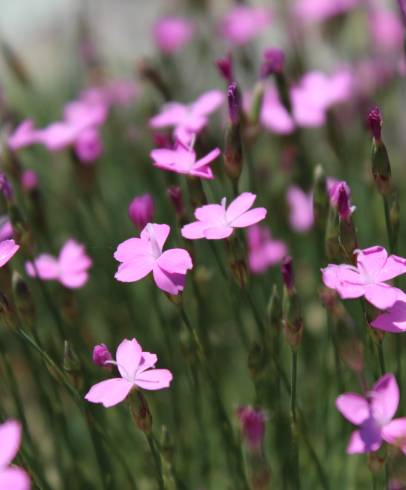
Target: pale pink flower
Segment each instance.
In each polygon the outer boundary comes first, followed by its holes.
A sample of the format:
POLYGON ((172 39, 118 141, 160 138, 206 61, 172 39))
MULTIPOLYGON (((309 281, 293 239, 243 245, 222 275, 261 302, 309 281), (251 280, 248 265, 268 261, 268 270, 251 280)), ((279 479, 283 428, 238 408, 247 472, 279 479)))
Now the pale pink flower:
POLYGON ((247 229, 248 255, 248 265, 251 272, 258 274, 265 272, 268 268, 281 262, 288 252, 287 247, 283 241, 273 239, 269 228, 261 225, 253 225, 247 229))
POLYGON ((309 193, 304 192, 300 187, 293 185, 289 187, 286 196, 290 210, 289 217, 289 223, 293 230, 299 233, 304 233, 311 229, 314 223, 313 204, 313 196, 311 192, 309 193))
POLYGON ((17 150, 24 147, 29 146, 37 142, 37 128, 36 130, 33 120, 27 119, 20 123, 15 129, 13 133, 9 135, 8 140, 8 146, 13 150, 17 150))
POLYGON ((183 226, 181 232, 183 237, 189 239, 199 239, 203 238, 210 239, 223 239, 229 237, 233 232, 235 228, 244 228, 255 224, 264 219, 267 213, 266 209, 261 207, 250 209, 256 199, 256 195, 249 192, 244 192, 236 198, 226 207, 226 198, 221 199, 221 204, 211 204, 205 205, 196 209, 194 215, 197 221, 183 226))
POLYGON ((380 447, 383 441, 399 447, 406 455, 406 417, 392 420, 397 410, 399 402, 399 389, 395 378, 393 374, 387 373, 379 379, 365 397, 355 393, 345 393, 339 396, 336 400, 336 407, 345 418, 355 425, 359 426, 359 430, 354 431, 351 436, 347 448, 347 453, 352 454, 372 452, 377 451, 380 447))
POLYGON ((124 400, 133 389, 141 388, 147 390, 157 390, 168 388, 173 378, 172 373, 166 369, 156 369, 155 365, 158 359, 156 354, 144 352, 138 342, 133 338, 132 340, 124 339, 117 348, 116 355, 116 361, 110 360, 105 363, 116 365, 121 377, 109 379, 101 382, 94 385, 85 396, 86 400, 93 403, 102 403, 107 408, 116 405, 124 400))
POLYGON ((158 48, 165 54, 172 54, 182 49, 192 38, 195 31, 195 27, 193 22, 185 18, 181 17, 169 16, 171 17, 165 17, 158 19, 153 28, 153 38, 158 48))
POLYGON ((361 0, 297 0, 293 5, 293 12, 298 20, 308 22, 320 22, 330 18, 347 12, 358 6, 361 0))
POLYGON ((38 178, 37 174, 34 170, 30 169, 25 169, 27 170, 24 170, 21 176, 21 184, 24 190, 27 191, 31 191, 37 188, 38 186, 38 178))
POLYGON ((357 257, 357 263, 356 267, 345 264, 340 265, 330 264, 322 270, 322 275, 324 284, 331 289, 335 289, 342 299, 357 298, 363 297, 378 309, 386 309, 392 307, 394 304, 403 293, 398 289, 385 282, 390 280, 406 272, 406 259, 393 255, 389 256, 384 248, 379 246, 375 246, 362 250, 356 251, 357 257))
POLYGON ((372 327, 381 330, 392 333, 402 333, 406 331, 406 294, 399 290, 399 295, 397 299, 393 305, 384 312, 379 315, 370 323, 372 327))
POLYGON ((169 171, 189 175, 206 179, 214 179, 213 173, 209 165, 219 156, 221 152, 219 148, 216 148, 203 157, 197 160, 195 151, 191 148, 185 145, 180 142, 175 149, 166 149, 164 148, 151 150, 150 157, 154 160, 154 166, 169 171))
POLYGON ((25 266, 27 274, 32 277, 38 277, 43 280, 54 280, 59 281, 65 287, 74 289, 83 287, 88 279, 88 269, 92 266, 92 261, 86 253, 84 245, 81 244, 70 238, 63 246, 57 258, 47 254, 43 254, 38 257, 33 262, 27 262, 25 266))
POLYGON ((401 52, 404 40, 404 28, 398 16, 390 10, 378 9, 371 12, 369 16, 369 27, 374 44, 377 50, 383 54, 393 52, 401 52))
POLYGON ((168 237, 171 228, 165 224, 148 223, 141 232, 140 238, 131 238, 121 243, 118 247, 114 254, 114 258, 121 263, 115 275, 116 280, 123 282, 135 282, 145 277, 152 272, 156 285, 161 289, 171 295, 176 295, 183 291, 186 277, 187 270, 191 270, 193 266, 191 257, 186 250, 179 248, 175 248, 163 251, 163 247, 168 237))
POLYGON ((221 21, 220 26, 220 35, 232 44, 237 45, 243 45, 259 35, 261 31, 265 30, 271 22, 271 13, 269 9, 258 7, 253 7, 245 5, 240 5, 235 7, 226 14, 221 21))
POLYGON ((137 86, 133 80, 114 80, 106 83, 106 84, 98 86, 93 86, 80 92, 80 100, 87 103, 94 104, 99 104, 108 108, 110 108, 115 105, 120 106, 127 106, 131 104, 138 94, 138 90, 137 86))
POLYGON ((250 449, 255 451, 261 448, 265 436, 266 420, 266 416, 264 411, 255 409, 249 406, 243 406, 238 408, 237 413, 239 419, 243 437, 250 449))
POLYGON ((173 127, 175 138, 184 144, 189 145, 193 138, 204 129, 208 122, 208 116, 219 108, 222 104, 224 100, 224 94, 218 90, 212 90, 203 94, 194 102, 188 105, 176 102, 171 102, 164 105, 160 113, 150 119, 149 123, 150 127, 156 129, 160 128, 173 127))
POLYGON ((21 468, 14 466, 10 466, 18 451, 21 444, 21 427, 20 423, 14 420, 9 420, 0 425, 0 489, 9 490, 29 490, 31 487, 29 478, 26 472, 21 468))
POLYGON ((128 210, 128 214, 131 220, 135 227, 141 230, 153 219, 155 208, 154 201, 151 194, 147 193, 142 195, 134 197, 129 206, 128 210))
POLYGON ((7 239, 0 242, 0 267, 3 267, 15 254, 19 249, 20 247, 21 246, 17 245, 13 239, 7 239))

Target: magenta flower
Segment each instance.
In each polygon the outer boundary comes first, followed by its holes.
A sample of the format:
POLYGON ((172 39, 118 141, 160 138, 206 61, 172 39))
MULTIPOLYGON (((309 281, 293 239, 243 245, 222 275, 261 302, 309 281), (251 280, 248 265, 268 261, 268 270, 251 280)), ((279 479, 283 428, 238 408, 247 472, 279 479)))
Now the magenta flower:
POLYGON ((203 94, 194 102, 188 105, 175 102, 171 102, 164 105, 160 113, 150 119, 149 126, 155 129, 170 127, 174 127, 174 134, 175 138, 184 144, 189 145, 193 138, 204 129, 208 122, 208 116, 220 107, 224 100, 224 94, 218 90, 213 90, 203 94))
POLYGON ((258 450, 261 446, 263 442, 265 434, 266 416, 264 412, 260 410, 256 410, 249 406, 243 406, 238 408, 237 413, 240 423, 242 434, 246 442, 251 450, 258 450))
POLYGON ((369 27, 373 41, 377 50, 383 54, 386 54, 392 52, 397 53, 401 51, 404 39, 404 28, 402 23, 397 14, 389 10, 382 9, 372 10, 369 16, 369 27))
POLYGON ((399 402, 399 389, 395 378, 393 374, 387 373, 378 380, 370 391, 364 397, 356 393, 345 393, 339 396, 336 400, 336 406, 340 413, 348 420, 355 425, 359 426, 359 430, 354 431, 351 436, 347 448, 347 453, 351 454, 372 452, 379 449, 383 440, 391 444, 399 446, 406 455, 406 417, 392 420, 397 410, 399 402))
POLYGON ((81 162, 86 163, 91 163, 98 159, 102 155, 103 151, 103 145, 102 140, 100 134, 98 130, 92 127, 90 127, 81 132, 77 137, 74 143, 74 149, 75 153, 81 162))
POLYGON ((111 361, 113 359, 111 354, 106 345, 102 343, 94 346, 93 351, 92 358, 94 363, 99 366, 104 367, 106 367, 106 363, 107 361, 111 361))
POLYGON ((286 197, 290 209, 289 218, 289 223, 293 230, 299 233, 303 233, 306 232, 312 228, 314 222, 313 205, 313 198, 312 193, 305 193, 299 186, 291 185, 288 190, 286 197))
POLYGON ((331 206, 336 208, 341 218, 347 220, 351 214, 355 211, 356 207, 352 205, 350 199, 351 195, 351 191, 349 185, 344 181, 339 181, 333 178, 329 177, 327 179, 327 190, 329 195, 331 206))
POLYGON ((199 239, 203 238, 210 239, 223 239, 229 237, 233 232, 235 228, 244 228, 255 224, 264 219, 267 213, 266 209, 261 207, 250 209, 256 199, 256 195, 248 192, 244 192, 236 198, 226 208, 226 198, 221 199, 221 204, 210 204, 197 208, 194 213, 197 221, 186 225, 182 227, 181 232, 182 236, 188 239, 199 239))
POLYGON ((31 486, 29 478, 26 472, 21 468, 14 466, 10 466, 12 461, 15 457, 21 444, 21 427, 20 423, 14 420, 9 420, 0 425, 0 488, 6 490, 29 490, 31 486))
POLYGON ((152 272, 156 285, 161 289, 171 295, 176 295, 183 291, 187 272, 193 267, 192 260, 189 254, 186 250, 180 248, 176 248, 163 251, 163 247, 168 237, 171 228, 165 224, 148 223, 141 232, 140 238, 131 238, 121 243, 118 247, 114 254, 114 258, 121 263, 115 275, 116 280, 123 282, 134 282, 143 278, 152 272))
POLYGON ((0 242, 0 267, 3 267, 15 254, 19 249, 20 247, 21 246, 17 245, 13 239, 7 239, 0 242))
POLYGON ((185 18, 179 17, 172 16, 160 18, 153 27, 153 38, 158 48, 165 54, 172 54, 182 49, 191 39, 195 31, 195 27, 193 22, 185 18))
POLYGON ((38 257, 33 262, 27 262, 25 266, 27 274, 32 277, 38 277, 43 280, 54 280, 58 281, 64 286, 68 288, 74 289, 83 287, 88 279, 88 269, 92 266, 92 261, 86 253, 84 245, 81 244, 72 239, 65 243, 60 252, 58 258, 52 256, 47 254, 43 254, 38 257))
POLYGON ((320 22, 330 18, 347 12, 357 6, 361 2, 358 0, 296 0, 293 6, 293 11, 297 18, 302 21, 313 22, 320 22))
POLYGON ((152 221, 155 209, 154 202, 152 196, 148 193, 140 196, 136 196, 131 202, 128 209, 128 214, 135 227, 141 230, 150 222, 152 221))
POLYGON ((253 225, 247 229, 248 255, 248 262, 249 268, 253 273, 258 274, 265 272, 269 267, 280 263, 285 255, 289 252, 284 242, 272 239, 270 230, 267 227, 259 225, 253 225))
POLYGON ((398 298, 392 306, 384 312, 379 315, 370 323, 372 327, 381 330, 392 333, 402 333, 406 331, 406 295, 400 290, 398 298))
POLYGON ((155 149, 151 151, 150 155, 154 162, 154 166, 169 171, 189 175, 206 179, 214 179, 214 176, 210 167, 210 164, 219 156, 221 152, 219 148, 216 148, 203 157, 196 161, 196 154, 194 150, 186 146, 180 142, 175 149, 167 149, 163 148, 159 149, 155 149))
POLYGON ((147 390, 159 390, 169 387, 173 377, 171 372, 166 369, 154 369, 158 359, 156 354, 144 352, 134 337, 132 340, 124 339, 117 348, 116 355, 116 361, 112 360, 106 362, 106 364, 112 364, 116 365, 121 377, 109 379, 93 385, 85 396, 86 400, 93 403, 102 403, 107 408, 116 405, 124 400, 133 389, 140 388, 147 390))
POLYGON ((323 282, 328 287, 336 290, 340 297, 344 299, 365 297, 366 300, 379 309, 386 309, 392 307, 394 304, 403 293, 398 289, 385 282, 390 280, 406 272, 406 259, 393 255, 389 256, 384 248, 379 246, 374 246, 366 249, 357 251, 357 267, 345 264, 340 265, 330 264, 324 269, 322 269, 323 282))
POLYGON ((230 10, 223 18, 220 24, 220 35, 234 45, 241 45, 245 44, 254 38, 270 24, 271 20, 271 14, 269 9, 258 7, 252 7, 245 5, 239 5, 230 10))

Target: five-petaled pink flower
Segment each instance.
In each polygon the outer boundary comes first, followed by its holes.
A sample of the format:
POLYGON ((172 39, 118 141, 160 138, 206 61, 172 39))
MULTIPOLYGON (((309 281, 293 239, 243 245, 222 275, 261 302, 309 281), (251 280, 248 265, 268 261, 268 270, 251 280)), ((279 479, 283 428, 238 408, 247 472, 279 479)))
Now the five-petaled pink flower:
POLYGON ((188 105, 176 102, 171 102, 163 106, 160 113, 150 119, 149 126, 155 129, 170 127, 174 127, 174 135, 176 139, 188 146, 196 135, 201 132, 208 122, 208 116, 220 107, 224 100, 224 94, 218 90, 212 90, 203 94, 194 102, 188 105))
POLYGON ((14 420, 9 420, 0 425, 0 489, 9 490, 29 490, 31 485, 27 473, 22 469, 18 467, 10 465, 17 453, 21 443, 21 427, 20 423, 14 420))
POLYGON ((393 255, 389 256, 384 248, 379 246, 374 246, 366 249, 357 251, 357 267, 345 264, 340 265, 330 264, 324 269, 322 269, 323 282, 328 287, 336 290, 342 299, 359 298, 364 296, 366 300, 379 309, 386 309, 391 307, 403 293, 398 289, 385 282, 394 278, 406 272, 406 259, 393 255))
POLYGON ((268 268, 281 262, 288 252, 287 247, 283 241, 272 239, 270 229, 257 224, 248 228, 247 232, 248 252, 248 262, 249 268, 252 272, 257 274, 265 272, 268 268))
POLYGON ((128 395, 132 389, 139 388, 147 390, 158 390, 169 387, 173 377, 171 372, 166 369, 154 369, 158 359, 156 354, 144 352, 134 337, 132 340, 124 339, 117 348, 116 355, 116 361, 108 360, 104 364, 112 364, 116 365, 121 377, 109 379, 101 382, 94 385, 85 396, 85 399, 93 403, 102 403, 104 407, 111 407, 123 401, 128 395))
POLYGON ((351 454, 371 452, 375 451, 379 449, 383 440, 400 448, 406 455, 406 417, 392 420, 398 407, 399 401, 399 389, 395 378, 393 374, 387 373, 378 380, 370 391, 364 397, 356 393, 345 393, 339 396, 336 400, 336 407, 345 418, 355 425, 359 426, 359 430, 354 431, 351 436, 347 448, 347 453, 351 454))
POLYGON ((213 173, 209 165, 219 156, 221 152, 219 148, 216 148, 203 157, 197 160, 195 151, 181 142, 179 142, 175 149, 168 149, 162 148, 152 150, 150 155, 154 162, 154 166, 165 170, 207 179, 214 179, 213 173))
POLYGON ((186 250, 179 248, 175 248, 163 251, 163 247, 168 237, 171 228, 166 224, 154 224, 148 223, 141 232, 140 238, 131 238, 121 243, 118 247, 114 254, 114 258, 121 263, 115 275, 116 280, 123 282, 134 282, 143 278, 152 272, 156 285, 164 291, 172 295, 176 295, 184 289, 187 270, 192 269, 193 265, 192 260, 189 254, 186 250))
POLYGON ((255 224, 264 219, 267 213, 266 209, 261 207, 250 209, 256 199, 256 195, 248 192, 244 192, 235 199, 226 208, 226 198, 221 199, 221 204, 210 204, 197 208, 194 213, 197 221, 183 226, 181 232, 183 237, 190 239, 199 239, 203 238, 210 239, 223 239, 229 237, 233 232, 235 228, 244 228, 255 224))
POLYGON ((0 242, 0 267, 3 267, 15 254, 19 249, 20 247, 21 246, 17 245, 13 239, 7 239, 0 242))
POLYGON ((84 246, 71 238, 65 243, 60 252, 58 258, 56 258, 48 254, 43 254, 36 258, 33 262, 26 262, 26 271, 29 276, 34 277, 38 277, 44 280, 57 280, 65 287, 74 289, 83 287, 88 279, 88 269, 92 266, 92 261, 86 253, 84 246))

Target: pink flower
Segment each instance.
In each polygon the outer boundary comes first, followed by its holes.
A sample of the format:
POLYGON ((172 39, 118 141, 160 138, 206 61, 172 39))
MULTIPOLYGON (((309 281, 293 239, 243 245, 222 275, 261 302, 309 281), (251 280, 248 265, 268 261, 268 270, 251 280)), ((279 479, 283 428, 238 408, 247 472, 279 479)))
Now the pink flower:
POLYGON ((60 252, 58 258, 52 256, 47 254, 43 254, 38 257, 33 262, 27 262, 25 266, 27 274, 32 277, 38 277, 43 280, 57 280, 64 286, 68 288, 74 289, 83 287, 88 279, 88 270, 92 264, 91 258, 87 256, 84 246, 71 238, 65 243, 60 252))
POLYGON ((391 307, 403 293, 398 289, 384 282, 394 278, 406 272, 406 259, 393 255, 389 256, 384 248, 379 246, 374 246, 366 249, 357 251, 357 267, 345 264, 340 265, 330 264, 326 268, 322 270, 323 281, 326 286, 337 291, 342 299, 359 298, 364 296, 366 300, 379 309, 386 309, 391 307))
POLYGON ((158 20, 153 27, 153 34, 154 40, 158 48, 165 54, 172 54, 183 48, 191 39, 195 31, 194 23, 186 18, 172 16, 170 17, 165 17, 158 20))
POLYGON ((107 361, 107 363, 116 365, 121 377, 109 379, 101 382, 94 385, 85 396, 85 399, 93 403, 102 403, 105 408, 111 407, 123 401, 128 395, 132 389, 139 388, 147 390, 158 390, 169 387, 173 377, 171 372, 166 369, 155 369, 155 365, 158 359, 156 354, 144 352, 138 342, 133 338, 132 340, 124 339, 117 348, 116 355, 116 361, 107 361))
POLYGON ((298 186, 293 185, 289 187, 286 197, 290 208, 289 221, 290 225, 295 232, 302 233, 306 232, 312 228, 314 222, 313 207, 313 198, 312 193, 306 193, 298 186))
POLYGON ((297 18, 303 21, 312 22, 320 22, 328 19, 331 17, 342 14, 354 8, 359 4, 359 0, 296 0, 296 2, 293 6, 293 11, 297 18))
POLYGON ((210 167, 210 164, 219 156, 221 152, 219 148, 216 148, 203 157, 196 161, 196 154, 194 150, 180 143, 179 143, 175 149, 155 149, 151 151, 150 155, 154 162, 154 166, 169 171, 175 172, 181 174, 191 175, 205 179, 214 179, 214 176, 210 167))
POLYGON ((263 207, 250 209, 256 199, 256 195, 248 192, 244 192, 235 199, 226 208, 226 198, 221 199, 221 204, 210 204, 197 208, 194 213, 197 221, 183 226, 181 232, 183 237, 190 239, 199 239, 203 238, 210 239, 223 239, 229 237, 233 232, 235 228, 244 228, 250 226, 263 220, 267 214, 267 210, 263 207))
POLYGON ((155 209, 154 202, 152 196, 148 193, 140 196, 136 196, 131 202, 129 206, 128 211, 129 216, 135 227, 141 230, 150 222, 152 221, 155 209))
POLYGON ((266 414, 262 411, 256 410, 249 406, 238 407, 237 414, 240 422, 242 434, 246 442, 252 451, 260 448, 263 442, 265 434, 266 414))
POLYGON ((36 189, 38 186, 38 178, 37 174, 34 170, 30 169, 26 169, 28 170, 24 170, 21 176, 21 184, 24 190, 26 191, 30 191, 36 189))
POLYGON ((406 331, 406 295, 400 290, 398 298, 392 306, 386 311, 377 316, 371 323, 371 326, 377 329, 392 333, 402 333, 406 331))
POLYGON ((106 345, 102 343, 94 346, 92 357, 94 363, 99 366, 104 367, 105 367, 107 361, 111 361, 113 359, 111 354, 106 345))
POLYGON ((247 229, 248 253, 248 262, 249 268, 252 272, 257 274, 265 272, 268 268, 281 262, 283 258, 288 252, 287 247, 284 242, 272 239, 270 230, 266 227, 258 225, 253 225, 247 229))
POLYGON ((252 7, 244 5, 240 5, 235 7, 224 16, 220 24, 220 35, 235 45, 241 45, 245 44, 254 38, 270 24, 271 16, 269 9, 258 7, 252 7))
POLYGON ((90 87, 80 93, 80 100, 87 103, 94 104, 99 104, 108 108, 115 105, 122 106, 128 106, 134 99, 138 93, 137 87, 134 81, 130 80, 113 80, 103 85, 90 87))
POLYGON ((378 51, 384 54, 391 52, 401 52, 404 40, 404 28, 397 14, 394 13, 389 10, 379 9, 380 10, 372 11, 369 17, 369 27, 373 41, 378 51))
POLYGON ((21 246, 17 245, 13 239, 8 239, 0 242, 0 267, 3 267, 15 254, 19 249, 20 247, 21 246))
POLYGON ((399 389, 395 378, 393 374, 387 373, 377 381, 370 392, 364 397, 356 393, 345 393, 339 396, 336 400, 336 407, 345 418, 355 425, 359 426, 359 430, 354 431, 351 436, 347 449, 348 454, 364 453, 376 451, 380 448, 383 440, 390 444, 399 446, 406 455, 406 417, 392 420, 397 410, 399 402, 399 389))
POLYGON ((0 488, 6 490, 29 490, 31 486, 29 478, 26 472, 22 469, 18 467, 10 465, 17 453, 21 443, 21 427, 20 423, 14 420, 9 420, 0 425, 0 488))
POLYGON ((13 237, 14 231, 11 223, 8 217, 9 216, 0 216, 0 241, 11 239, 13 237))
POLYGON ((171 102, 163 106, 160 113, 150 119, 149 126, 155 129, 159 128, 174 127, 174 134, 175 138, 184 144, 189 145, 195 135, 201 132, 208 122, 208 116, 220 107, 224 100, 224 94, 218 90, 213 90, 203 94, 194 102, 188 105, 175 102, 171 102))
POLYGON ((32 120, 28 119, 22 122, 14 131, 8 138, 8 145, 12 150, 16 150, 36 143, 37 137, 37 131, 32 120))
POLYGON ((140 238, 131 238, 120 244, 114 254, 114 258, 121 263, 115 275, 116 280, 123 282, 134 282, 143 278, 152 272, 156 285, 161 289, 169 294, 176 295, 184 289, 187 270, 192 269, 193 265, 189 253, 185 250, 180 248, 176 248, 163 251, 163 246, 166 241, 170 231, 170 227, 165 224, 154 224, 148 223, 141 232, 140 238))
POLYGON ((92 127, 89 127, 80 133, 77 137, 74 143, 74 147, 75 153, 81 162, 86 163, 91 163, 98 159, 102 155, 103 151, 103 144, 98 130, 92 127))
POLYGON ((352 205, 350 200, 351 192, 350 188, 346 182, 347 181, 339 181, 333 178, 329 177, 327 179, 327 189, 329 196, 331 205, 336 208, 341 218, 346 220, 355 211, 356 207, 352 205))

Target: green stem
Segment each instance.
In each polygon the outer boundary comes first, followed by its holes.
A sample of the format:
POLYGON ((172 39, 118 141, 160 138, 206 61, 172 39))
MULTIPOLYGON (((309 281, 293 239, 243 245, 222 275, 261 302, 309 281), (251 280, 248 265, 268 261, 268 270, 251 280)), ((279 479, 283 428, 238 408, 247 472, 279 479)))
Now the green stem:
POLYGON ((162 467, 160 455, 155 445, 155 443, 152 433, 147 433, 146 436, 147 440, 156 468, 156 475, 158 486, 160 490, 165 490, 164 479, 163 480, 162 467))
POLYGON ((394 253, 395 245, 394 237, 392 232, 392 228, 390 218, 390 213, 388 200, 386 196, 382 196, 383 200, 384 208, 385 220, 388 238, 389 244, 389 248, 391 253, 394 253))

